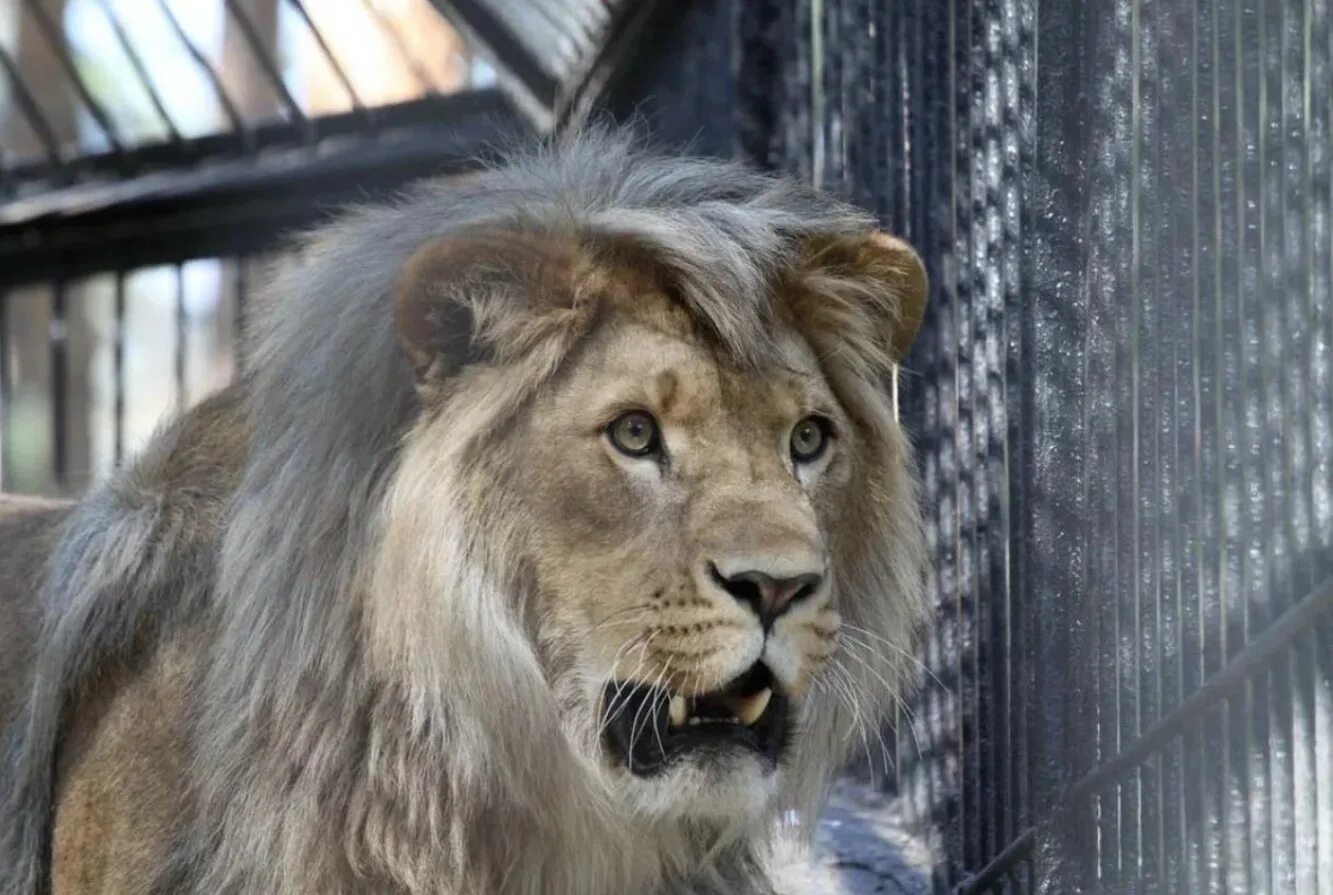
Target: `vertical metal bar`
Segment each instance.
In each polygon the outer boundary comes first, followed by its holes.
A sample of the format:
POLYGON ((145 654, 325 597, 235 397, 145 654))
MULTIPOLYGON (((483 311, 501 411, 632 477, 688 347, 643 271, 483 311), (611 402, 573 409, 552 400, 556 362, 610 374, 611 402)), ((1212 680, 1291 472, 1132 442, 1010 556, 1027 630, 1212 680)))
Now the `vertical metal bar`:
MULTIPOLYGON (((1207 390, 1211 387, 1205 337, 1209 333, 1205 299, 1214 289, 1212 247, 1208 239, 1215 213, 1211 144, 1204 129, 1208 121, 1215 73, 1210 64, 1214 33, 1211 27, 1210 0, 1197 0, 1190 7, 1191 51, 1190 55, 1191 127, 1190 213, 1191 307, 1189 318, 1189 424, 1193 438, 1177 440, 1182 460, 1189 472, 1182 494, 1187 507, 1183 548, 1182 618, 1188 619, 1188 633, 1180 641, 1181 700, 1206 678, 1206 657, 1210 642, 1209 610, 1216 610, 1217 594, 1211 587, 1207 564, 1209 517, 1205 496, 1208 467, 1211 400, 1207 390)), ((1208 781, 1221 773, 1212 763, 1217 744, 1209 734, 1214 714, 1200 722, 1199 730, 1185 741, 1182 757, 1186 782, 1183 797, 1184 847, 1192 853, 1186 865, 1185 884, 1204 894, 1218 891, 1213 882, 1222 833, 1209 794, 1208 781)))
POLYGON ((957 580, 959 607, 966 624, 960 677, 966 680, 967 701, 963 721, 965 737, 963 750, 965 809, 963 813, 964 863, 969 869, 981 867, 989 860, 984 839, 982 682, 981 663, 984 652, 984 612, 978 588, 976 505, 976 391, 974 356, 977 349, 974 330, 975 310, 984 288, 985 238, 985 166, 984 149, 985 119, 985 14, 983 8, 972 8, 967 37, 973 62, 969 72, 968 123, 968 210, 964 267, 955 320, 955 436, 956 478, 957 580))
MULTIPOLYGON (((1221 425, 1217 440, 1217 505, 1219 540, 1218 566, 1220 602, 1219 646, 1215 661, 1220 668, 1244 645, 1247 636, 1246 543, 1240 479, 1242 423, 1239 297, 1243 289, 1241 249, 1244 229, 1242 98, 1237 89, 1242 77, 1239 48, 1243 41, 1240 3, 1218 2, 1215 7, 1215 104, 1216 188, 1219 211, 1216 233, 1216 302, 1217 414, 1221 425)), ((1252 892, 1250 873, 1250 812, 1246 698, 1243 692, 1223 705, 1222 782, 1225 838, 1222 853, 1222 882, 1228 892, 1252 892)))
POLYGON ((978 820, 982 835, 979 846, 987 861, 1007 845, 999 839, 1000 815, 998 780, 999 731, 1002 725, 997 713, 1001 704, 997 675, 1002 659, 996 648, 1003 638, 1001 583, 997 578, 999 522, 998 476, 994 461, 1001 452, 997 439, 1004 430, 999 383, 999 321, 1003 308, 1005 246, 1003 242, 1002 192, 1009 175, 1002 159, 1001 136, 1005 130, 1001 59, 1003 34, 999 3, 988 3, 981 46, 984 62, 985 101, 983 108, 984 123, 981 140, 984 200, 979 222, 985 234, 978 244, 985 257, 977 263, 980 279, 972 309, 973 344, 971 348, 972 420, 972 472, 973 587, 978 619, 977 682, 978 763, 982 784, 979 794, 982 802, 978 820))
MULTIPOLYGON (((1302 555, 1306 547, 1305 486, 1298 476, 1305 418, 1296 416, 1302 383, 1293 377, 1308 344, 1308 328, 1299 322, 1308 261, 1304 256, 1306 194, 1300 181, 1304 126, 1301 77, 1304 65, 1301 50, 1303 23, 1300 15, 1290 15, 1290 4, 1274 5, 1270 34, 1270 91, 1277 94, 1269 99, 1272 154, 1266 188, 1277 192, 1270 200, 1275 217, 1269 221, 1274 290, 1268 297, 1278 335, 1266 345, 1266 362, 1270 369, 1270 481, 1276 482, 1272 516, 1273 582, 1278 611, 1284 610, 1316 583, 1304 573, 1311 568, 1302 555)), ((1299 722, 1297 648, 1294 644, 1286 661, 1274 662, 1275 691, 1269 713, 1274 742, 1270 742, 1274 781, 1271 824, 1274 844, 1272 890, 1299 891, 1297 877, 1302 848, 1296 839, 1306 786, 1297 783, 1296 768, 1303 743, 1295 727, 1299 722)))
POLYGON ((213 67, 207 57, 193 42, 171 9, 167 0, 156 0, 159 9, 177 39, 185 49, 208 80, 231 126, 233 133, 242 137, 246 130, 245 124, 232 99, 226 90, 217 71, 213 67))
POLYGON ((123 154, 124 148, 115 126, 106 110, 94 96, 70 54, 60 27, 54 22, 38 0, 26 0, 26 5, 44 38, 69 78, 73 87, 113 151, 123 154))
POLYGON ((175 390, 178 408, 183 409, 188 406, 188 398, 186 376, 187 327, 186 306, 186 282, 183 264, 177 263, 174 268, 175 275, 174 318, 174 370, 175 390))
MULTIPOLYGON (((1309 483, 1312 517, 1311 548, 1319 577, 1333 573, 1333 250, 1333 30, 1328 3, 1318 0, 1306 0, 1306 119, 1311 131, 1306 145, 1307 187, 1311 206, 1307 259, 1310 281, 1307 294, 1307 324, 1312 345, 1306 368, 1308 404, 1302 411, 1308 414, 1307 449, 1312 466, 1309 483)), ((1309 639, 1309 669, 1305 674, 1312 698, 1310 708, 1313 798, 1314 892, 1333 892, 1333 676, 1329 657, 1333 652, 1333 618, 1312 630, 1309 639)))
MULTIPOLYGON (((1113 626, 1115 684, 1113 751, 1118 751, 1134 738, 1135 707, 1134 656, 1138 648, 1135 625, 1137 592, 1137 532, 1130 524, 1136 500, 1133 447, 1138 441, 1135 427, 1136 397, 1130 385, 1134 358, 1130 350, 1138 298, 1136 287, 1135 216, 1132 209, 1137 158, 1131 147, 1137 146, 1137 127, 1131 113, 1137 108, 1138 46, 1135 29, 1136 4, 1124 2, 1116 4, 1115 36, 1117 45, 1116 72, 1120 76, 1113 99, 1122 109, 1112 131, 1116 201, 1116 246, 1123 256, 1115 260, 1114 280, 1118 293, 1128 295, 1128 300, 1113 307, 1115 415, 1115 489, 1113 539, 1116 546, 1115 581, 1116 610, 1113 626)), ((1117 853, 1109 869, 1108 891, 1131 888, 1136 884, 1128 879, 1139 852, 1137 783, 1133 778, 1118 784, 1115 808, 1117 853)))
MULTIPOLYGON (((1161 395, 1159 406, 1157 509, 1159 532, 1158 589, 1161 607, 1157 649, 1160 673, 1157 700, 1159 716, 1185 700, 1187 656, 1200 623, 1187 596, 1193 573, 1193 507, 1189 483, 1198 473, 1189 467, 1186 446, 1195 436, 1191 383, 1195 362, 1193 332, 1197 277, 1193 231, 1196 197, 1193 187, 1196 136, 1192 22, 1193 4, 1187 8, 1177 5, 1155 8, 1159 81, 1155 111, 1162 137, 1156 181, 1161 203, 1157 224, 1161 249, 1158 256, 1159 286, 1158 366, 1161 395)), ((1188 795, 1193 778, 1188 757, 1193 741, 1191 730, 1162 748, 1162 776, 1159 796, 1158 877, 1165 891, 1197 891, 1188 842, 1188 795)))
POLYGON ((0 492, 11 490, 13 472, 10 466, 13 448, 13 393, 10 350, 11 336, 8 317, 8 294, 0 288, 0 492))
MULTIPOLYGON (((1237 53, 1244 95, 1238 126, 1242 199, 1241 219, 1246 223, 1241 249, 1242 276, 1238 280, 1242 367, 1240 444, 1243 461, 1240 474, 1243 538, 1248 550, 1242 566, 1246 597, 1244 618, 1246 643, 1262 632, 1272 617, 1270 529, 1272 522, 1271 505, 1261 489, 1267 478, 1268 461, 1262 424, 1268 392, 1268 377, 1263 353, 1266 330, 1264 299, 1269 264, 1264 252, 1269 237, 1263 184, 1268 152, 1264 131, 1267 96, 1262 57, 1267 44, 1266 23, 1262 10, 1250 7, 1241 11, 1237 53)), ((1272 868, 1272 838, 1270 806, 1273 792, 1268 705, 1272 688, 1268 673, 1262 672, 1253 676, 1247 684, 1245 741, 1247 769, 1250 781, 1247 811, 1250 820, 1249 879, 1251 890, 1266 888, 1272 868)))
POLYGON ((68 469, 67 419, 68 407, 67 325, 66 314, 66 284, 60 279, 52 285, 51 300, 51 318, 49 336, 52 381, 51 386, 53 451, 52 466, 54 481, 58 489, 63 491, 67 483, 68 469))
POLYGON ((238 376, 244 369, 246 341, 245 336, 248 296, 248 271, 249 257, 239 256, 234 260, 235 270, 235 314, 233 330, 235 343, 233 347, 235 362, 234 366, 238 376))
POLYGON ((124 271, 118 269, 115 273, 113 298, 114 304, 113 379, 113 449, 114 463, 117 468, 122 464, 125 454, 125 349, 126 275, 124 271))

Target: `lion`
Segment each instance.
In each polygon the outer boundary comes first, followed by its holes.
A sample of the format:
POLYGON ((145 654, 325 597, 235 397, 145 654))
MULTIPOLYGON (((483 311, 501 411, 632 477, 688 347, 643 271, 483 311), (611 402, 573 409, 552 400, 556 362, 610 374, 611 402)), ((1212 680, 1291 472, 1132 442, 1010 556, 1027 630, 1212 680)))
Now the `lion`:
POLYGON ((893 377, 922 320, 927 279, 915 251, 847 203, 735 163, 658 154, 606 128, 569 136, 459 180, 426 181, 394 204, 352 210, 304 241, 270 278, 248 326, 243 373, 233 385, 167 424, 129 465, 74 506, 19 507, 0 515, 5 621, 4 764, 0 774, 0 893, 392 893, 558 895, 769 893, 773 842, 810 831, 834 776, 910 685, 913 641, 924 620, 922 527, 909 443, 894 414, 893 377))

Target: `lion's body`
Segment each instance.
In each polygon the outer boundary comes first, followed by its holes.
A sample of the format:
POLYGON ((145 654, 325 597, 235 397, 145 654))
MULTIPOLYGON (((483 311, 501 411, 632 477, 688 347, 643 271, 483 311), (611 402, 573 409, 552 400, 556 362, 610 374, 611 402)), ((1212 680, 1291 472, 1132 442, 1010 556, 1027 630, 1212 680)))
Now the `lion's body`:
POLYGON ((0 505, 0 725, 0 893, 401 893, 415 895, 602 895, 769 892, 762 861, 779 815, 812 816, 848 743, 867 735, 897 692, 920 611, 921 536, 907 448, 883 396, 884 377, 902 348, 900 289, 922 290, 897 243, 888 246, 888 287, 862 281, 860 250, 800 261, 801 239, 852 238, 868 225, 855 210, 729 166, 638 157, 624 141, 593 136, 460 189, 429 186, 402 207, 359 212, 314 239, 275 279, 254 325, 245 378, 163 429, 139 458, 76 507, 0 505), (796 731, 773 771, 745 757, 639 780, 602 753, 601 687, 618 678, 704 695, 754 664, 758 655, 796 707, 796 731), (729 551, 828 564, 830 584, 761 631, 750 608, 700 578, 695 557, 729 551), (673 447, 670 467, 620 459, 589 424, 591 408, 628 400, 622 386, 640 373, 673 447), (473 302, 474 340, 493 353, 465 369, 415 341, 446 312, 412 303, 454 301, 451 277, 473 302), (841 432, 831 458, 799 474, 771 440, 811 405, 825 408, 841 432), (515 265, 539 270, 522 288, 554 303, 547 309, 493 300, 515 277, 493 278, 507 250, 540 233, 515 265), (484 239, 449 236, 482 225, 484 239), (399 289, 396 324, 386 309, 399 289))
POLYGON ((4 729, 29 687, 38 630, 38 594, 45 565, 53 547, 60 523, 69 512, 70 505, 38 500, 0 497, 0 560, 0 618, 5 622, 0 631, 0 730, 4 729))
MULTIPOLYGON (((55 767, 54 807, 50 835, 52 891, 80 895, 165 891, 162 874, 183 834, 188 789, 185 767, 190 757, 186 711, 206 654, 203 600, 184 600, 173 606, 169 592, 153 611, 167 610, 168 618, 136 619, 133 625, 117 632, 114 618, 96 621, 123 642, 97 663, 68 697, 55 767)), ((64 527, 83 523, 103 561, 123 561, 121 584, 157 589, 164 570, 145 563, 152 547, 170 553, 170 563, 186 562, 179 572, 188 573, 190 553, 216 551, 223 528, 218 510, 230 497, 244 460, 244 423, 234 388, 187 413, 121 476, 73 519, 70 504, 10 498, 0 499, 0 599, 4 600, 3 657, 4 682, 18 684, 0 706, 7 731, 20 704, 19 694, 30 691, 54 555, 64 527), (97 537, 100 522, 116 537, 97 537), (128 546, 136 552, 118 557, 117 550, 128 546)), ((178 595, 207 591, 208 582, 194 581, 178 595)))

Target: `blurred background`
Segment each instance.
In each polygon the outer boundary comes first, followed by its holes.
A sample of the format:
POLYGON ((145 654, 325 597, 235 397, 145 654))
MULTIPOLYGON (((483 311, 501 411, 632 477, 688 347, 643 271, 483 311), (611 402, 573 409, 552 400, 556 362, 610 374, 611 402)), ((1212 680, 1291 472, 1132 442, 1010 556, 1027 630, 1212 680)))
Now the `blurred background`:
POLYGON ((1333 20, 1322 0, 79 0, 0 0, 0 487, 76 496, 143 444, 160 418, 236 377, 246 304, 289 237, 350 203, 386 198, 422 175, 462 176, 488 148, 603 116, 635 123, 668 149, 744 159, 854 200, 922 250, 934 290, 925 326, 897 381, 902 415, 917 444, 933 561, 928 583, 937 623, 921 648, 922 684, 852 772, 862 787, 832 808, 822 840, 831 873, 800 891, 1287 893, 1333 894, 1333 20))

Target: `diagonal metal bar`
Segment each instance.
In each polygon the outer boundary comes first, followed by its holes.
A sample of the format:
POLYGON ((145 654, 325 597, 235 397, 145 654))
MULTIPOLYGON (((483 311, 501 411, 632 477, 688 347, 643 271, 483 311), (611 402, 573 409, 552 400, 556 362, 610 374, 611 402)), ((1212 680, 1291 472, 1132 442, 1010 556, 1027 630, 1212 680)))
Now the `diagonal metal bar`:
POLYGON ((158 116, 168 133, 171 140, 177 142, 182 139, 180 132, 174 120, 168 111, 141 57, 135 48, 124 27, 108 0, 95 0, 113 29, 116 39, 138 77, 158 116))
POLYGON ((379 8, 374 0, 362 0, 363 5, 395 46, 403 60, 418 81, 425 93, 429 95, 437 92, 433 79, 418 57, 413 53, 396 22, 379 8))
POLYGON ((37 0, 27 0, 26 5, 44 38, 69 77, 74 88, 113 150, 118 153, 124 152, 124 146, 109 114, 92 93, 71 55, 60 29, 37 0))
MULTIPOLYGON (((1132 742, 1075 783, 1067 790, 1063 803, 1067 809, 1082 805, 1101 788, 1144 761, 1173 738, 1184 733, 1188 725, 1230 695, 1235 695, 1249 676, 1277 658, 1300 636, 1310 630, 1323 614, 1333 611, 1333 579, 1327 579, 1298 602, 1292 605, 1260 634, 1249 641, 1225 667, 1200 686, 1191 697, 1163 716, 1132 742)), ((1028 827, 980 871, 961 882, 953 891, 953 895, 977 895, 995 884, 1016 864, 1032 853, 1037 835, 1036 827, 1028 827)))
POLYGON ((302 0, 288 0, 289 5, 296 10, 304 22, 347 94, 354 110, 365 112, 365 108, 351 80, 333 52, 320 29, 316 25, 305 6, 302 0))
POLYGON ((59 141, 54 131, 28 87, 15 61, 2 45, 0 48, 0 63, 11 83, 14 97, 28 122, 42 144, 50 164, 52 168, 59 169, 62 164, 59 141))
POLYGON ((1204 713, 1220 700, 1234 693, 1250 674, 1274 658, 1300 635, 1309 631, 1314 622, 1324 613, 1333 610, 1333 579, 1328 579, 1286 610, 1260 634, 1252 639, 1224 668, 1204 683, 1186 700, 1162 717, 1135 740, 1073 785, 1069 791, 1069 799, 1075 802, 1085 799, 1109 781, 1143 761, 1173 737, 1180 734, 1187 723, 1204 713))
POLYGON ((308 118, 287 87, 273 59, 266 49, 251 19, 236 0, 226 0, 225 5, 239 27, 243 37, 272 87, 294 120, 305 122, 308 118))
POLYGON ((235 133, 239 135, 245 133, 246 125, 235 104, 222 83, 221 78, 205 54, 196 46, 182 26, 166 0, 156 0, 158 6, 176 37, 208 79, 221 106, 235 133))

